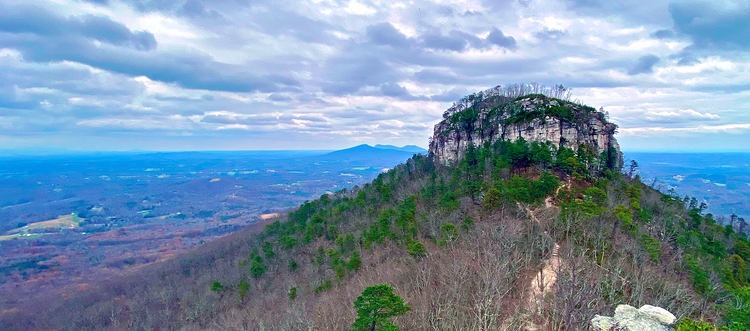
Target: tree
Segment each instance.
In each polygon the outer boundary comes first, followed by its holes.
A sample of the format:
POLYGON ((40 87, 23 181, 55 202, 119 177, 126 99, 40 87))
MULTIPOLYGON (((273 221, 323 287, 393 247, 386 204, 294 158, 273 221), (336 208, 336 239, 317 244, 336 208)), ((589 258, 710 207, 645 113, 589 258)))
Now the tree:
POLYGON ((270 259, 270 258, 274 257, 275 253, 274 254, 273 248, 274 244, 271 242, 267 242, 263 244, 262 249, 264 253, 266 258, 270 259))
POLYGON ((348 263, 347 264, 347 268, 350 270, 356 271, 360 269, 362 262, 360 257, 357 251, 353 251, 352 255, 348 263))
POLYGON ((296 299, 297 295, 297 289, 296 287, 291 287, 288 293, 288 296, 290 301, 294 301, 296 299))
POLYGON ((489 188, 482 203, 485 209, 492 210, 496 209, 500 206, 501 202, 501 193, 495 188, 489 188))
POLYGON ((243 279, 238 285, 241 302, 244 302, 244 297, 245 297, 247 292, 249 289, 249 284, 243 279))
POLYGON ((354 304, 358 316, 351 328, 352 331, 374 331, 378 330, 387 331, 396 331, 400 329, 390 321, 391 317, 403 315, 411 309, 411 307, 404 305, 402 298, 394 294, 392 287, 386 284, 381 284, 368 287, 363 291, 362 295, 357 298, 354 304))
POLYGON ((407 252, 410 254, 414 256, 424 256, 426 252, 426 249, 423 243, 416 241, 414 241, 409 244, 408 243, 407 252))
POLYGON ((628 177, 632 178, 638 170, 639 166, 638 162, 634 160, 631 160, 628 173, 628 177))
POLYGON ((217 292, 221 292, 224 291, 224 286, 218 280, 213 282, 211 287, 211 291, 217 292))
POLYGON ((457 228, 453 223, 446 223, 441 226, 441 231, 446 237, 447 242, 451 242, 457 238, 458 237, 458 233, 457 228))

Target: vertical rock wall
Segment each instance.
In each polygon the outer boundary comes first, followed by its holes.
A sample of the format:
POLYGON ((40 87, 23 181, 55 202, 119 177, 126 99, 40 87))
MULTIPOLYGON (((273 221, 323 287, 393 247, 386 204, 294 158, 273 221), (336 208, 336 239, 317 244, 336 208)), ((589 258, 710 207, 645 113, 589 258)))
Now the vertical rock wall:
POLYGON ((481 109, 476 119, 469 130, 457 123, 452 122, 450 117, 445 119, 436 125, 429 150, 437 163, 444 165, 451 165, 461 160, 464 156, 469 145, 480 147, 487 141, 491 144, 500 139, 512 141, 522 138, 529 142, 550 142, 556 147, 563 146, 576 150, 581 144, 591 146, 599 153, 606 151, 611 147, 615 148, 617 156, 616 165, 621 168, 623 161, 619 146, 614 136, 617 126, 606 121, 602 113, 593 113, 582 106, 571 103, 560 104, 558 101, 538 96, 517 100, 503 106, 499 110, 481 109), (549 116, 516 123, 507 123, 507 119, 521 112, 531 112, 545 109, 554 106, 568 107, 581 120, 571 121, 549 116))

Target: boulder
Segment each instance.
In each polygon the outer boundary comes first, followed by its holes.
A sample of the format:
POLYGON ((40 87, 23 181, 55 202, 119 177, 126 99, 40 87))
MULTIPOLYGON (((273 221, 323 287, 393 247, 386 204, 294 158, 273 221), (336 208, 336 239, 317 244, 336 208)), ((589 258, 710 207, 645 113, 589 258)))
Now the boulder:
POLYGON ((648 305, 645 305, 638 309, 628 305, 619 305, 615 311, 615 315, 611 317, 597 315, 592 319, 591 324, 593 330, 600 331, 672 331, 676 317, 668 311, 662 308, 648 305))

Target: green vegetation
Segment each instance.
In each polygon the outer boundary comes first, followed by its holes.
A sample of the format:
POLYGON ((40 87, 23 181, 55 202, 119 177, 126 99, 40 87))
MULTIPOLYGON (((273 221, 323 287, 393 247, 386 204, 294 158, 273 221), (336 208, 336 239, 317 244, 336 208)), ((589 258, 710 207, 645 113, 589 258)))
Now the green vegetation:
POLYGON ((218 281, 214 281, 211 286, 211 291, 218 292, 223 292, 225 289, 223 285, 218 281))
POLYGON ((354 306, 358 316, 351 328, 352 331, 371 331, 375 330, 388 331, 396 331, 400 329, 390 321, 390 318, 402 315, 411 310, 411 307, 404 305, 402 298, 394 294, 392 287, 386 284, 367 287, 359 297, 355 301, 354 306))

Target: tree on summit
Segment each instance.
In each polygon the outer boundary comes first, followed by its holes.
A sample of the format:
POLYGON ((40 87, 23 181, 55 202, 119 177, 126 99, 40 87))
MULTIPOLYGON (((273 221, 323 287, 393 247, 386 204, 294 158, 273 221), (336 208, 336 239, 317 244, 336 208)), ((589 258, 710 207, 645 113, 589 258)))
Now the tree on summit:
POLYGON ((394 294, 392 287, 386 284, 378 285, 367 287, 354 303, 358 316, 351 328, 352 331, 396 331, 400 329, 390 321, 391 317, 403 315, 411 309, 411 307, 404 305, 402 298, 394 294))

